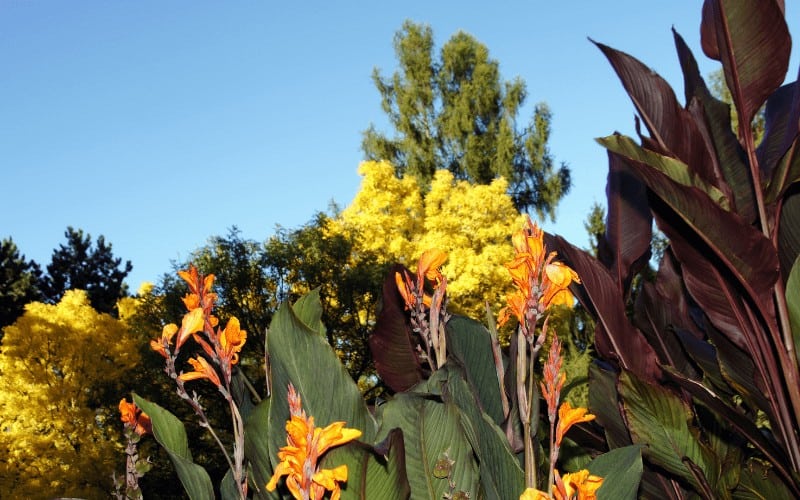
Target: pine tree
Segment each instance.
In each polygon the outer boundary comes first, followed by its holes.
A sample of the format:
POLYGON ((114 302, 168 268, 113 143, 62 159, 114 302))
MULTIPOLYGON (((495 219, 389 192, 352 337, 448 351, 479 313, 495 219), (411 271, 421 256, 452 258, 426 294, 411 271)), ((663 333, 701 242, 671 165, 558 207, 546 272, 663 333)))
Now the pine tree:
POLYGON ((100 312, 115 314, 116 303, 121 298, 127 296, 127 286, 123 281, 132 269, 131 261, 127 261, 121 269, 122 259, 113 257, 112 244, 106 244, 104 236, 99 236, 93 248, 91 234, 84 234, 83 230, 69 227, 65 230, 66 244, 61 244, 53 253, 51 262, 47 267, 47 275, 42 283, 43 294, 48 303, 57 303, 66 291, 73 289, 86 290, 94 308, 100 312))
POLYGON ((10 237, 0 241, 0 328, 12 324, 24 311, 24 306, 28 303, 41 299, 42 295, 39 286, 42 273, 40 266, 32 260, 26 260, 24 255, 21 255, 17 246, 10 237))

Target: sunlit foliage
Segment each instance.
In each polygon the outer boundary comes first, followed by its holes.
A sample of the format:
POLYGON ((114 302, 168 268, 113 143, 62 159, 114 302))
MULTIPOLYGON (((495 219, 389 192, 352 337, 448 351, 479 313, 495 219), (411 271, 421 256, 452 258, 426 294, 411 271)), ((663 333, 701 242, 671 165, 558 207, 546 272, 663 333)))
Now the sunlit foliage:
MULTIPOLYGON (((93 310, 86 292, 74 290, 67 292, 57 305, 32 303, 15 323, 4 329, 5 335, 0 353, 0 457, 0 498, 34 498, 60 496, 92 498, 106 498, 111 487, 111 473, 116 467, 121 449, 119 442, 120 425, 113 400, 125 391, 123 378, 139 361, 138 349, 124 322, 93 310)), ((133 304, 121 308, 127 312, 133 304)))
POLYGON ((481 318, 485 316, 485 300, 489 301, 495 311, 499 310, 510 284, 502 264, 512 258, 513 252, 509 235, 524 221, 507 192, 507 182, 500 178, 487 185, 473 185, 465 181, 457 181, 448 170, 437 170, 428 192, 423 198, 414 177, 395 178, 393 166, 386 162, 363 162, 358 171, 363 177, 361 187, 352 202, 329 226, 329 231, 354 234, 357 245, 365 251, 380 255, 388 262, 394 261, 410 265, 428 248, 438 248, 450 255, 442 270, 448 277, 448 293, 452 310, 481 318))

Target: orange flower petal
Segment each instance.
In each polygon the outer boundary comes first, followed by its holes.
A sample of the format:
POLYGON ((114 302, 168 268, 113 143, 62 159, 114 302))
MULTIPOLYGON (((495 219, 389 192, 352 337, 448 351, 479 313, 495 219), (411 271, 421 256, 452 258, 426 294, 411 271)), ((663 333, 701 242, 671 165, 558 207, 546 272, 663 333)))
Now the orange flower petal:
POLYGON ((196 358, 191 358, 187 361, 194 367, 194 371, 181 374, 178 378, 183 381, 187 381, 204 378, 209 380, 217 386, 221 386, 221 383, 215 369, 210 365, 206 359, 198 355, 196 358))
POLYGON ((200 308, 196 308, 184 315, 176 343, 177 347, 181 347, 188 337, 197 332, 203 331, 204 327, 204 321, 205 319, 203 310, 200 308))
POLYGON ((556 428, 556 446, 560 446, 564 435, 569 429, 569 428, 578 423, 587 422, 595 419, 595 415, 589 414, 587 409, 582 407, 572 408, 569 402, 565 402, 559 407, 558 414, 558 422, 556 428))
POLYGON ((448 257, 447 253, 437 249, 429 249, 422 254, 418 262, 417 274, 431 280, 437 279, 441 274, 439 269, 444 263, 448 257))

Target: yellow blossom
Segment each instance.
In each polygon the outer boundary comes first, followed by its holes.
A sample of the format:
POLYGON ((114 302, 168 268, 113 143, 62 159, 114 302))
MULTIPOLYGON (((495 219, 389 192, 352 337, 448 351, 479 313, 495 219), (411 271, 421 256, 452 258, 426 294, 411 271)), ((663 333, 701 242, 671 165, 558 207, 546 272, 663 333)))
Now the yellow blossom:
POLYGON ((597 490, 602 486, 603 478, 593 475, 592 476, 588 470, 584 469, 573 473, 567 473, 562 478, 558 478, 556 487, 553 492, 556 500, 597 500, 597 490))
POLYGON ((527 488, 520 496, 519 500, 551 500, 551 497, 545 492, 538 490, 534 488, 527 488))
POLYGON ((332 469, 318 469, 318 460, 330 448, 344 444, 358 438, 362 434, 360 430, 344 428, 345 422, 334 422, 324 428, 315 427, 313 416, 307 416, 301 408, 300 398, 294 389, 293 385, 289 384, 289 401, 291 417, 286 425, 287 437, 287 446, 282 447, 278 454, 279 462, 272 477, 266 486, 269 491, 274 491, 280 478, 286 476, 286 486, 296 499, 307 498, 311 500, 321 500, 327 491, 331 491, 331 500, 338 500, 341 493, 340 483, 347 480, 347 465, 342 465, 332 469))
POLYGON ((594 419, 596 415, 589 414, 587 409, 582 407, 572 408, 569 402, 565 402, 559 407, 558 414, 558 422, 556 428, 556 446, 560 446, 564 435, 569 429, 569 428, 578 423, 587 422, 594 419))

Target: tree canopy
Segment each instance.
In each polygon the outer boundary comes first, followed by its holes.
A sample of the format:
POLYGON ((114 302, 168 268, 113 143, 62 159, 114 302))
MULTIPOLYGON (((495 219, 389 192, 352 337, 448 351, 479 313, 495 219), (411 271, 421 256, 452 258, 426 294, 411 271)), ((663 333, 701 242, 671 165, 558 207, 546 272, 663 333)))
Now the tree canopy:
POLYGON ((34 498, 59 496, 93 498, 106 498, 111 486, 111 474, 117 466, 122 448, 118 441, 121 435, 116 403, 131 387, 125 387, 125 376, 140 362, 139 347, 124 323, 92 308, 87 293, 81 290, 67 291, 58 304, 32 303, 15 323, 4 328, 5 335, 0 352, 0 440, 0 498, 34 498))
POLYGON ((429 26, 406 21, 393 41, 400 68, 389 78, 383 77, 377 67, 373 73, 373 80, 381 96, 383 109, 394 131, 394 136, 385 135, 372 124, 364 133, 362 148, 367 160, 386 160, 392 164, 398 177, 410 174, 419 179, 422 190, 428 190, 437 169, 447 169, 457 179, 487 185, 500 176, 509 180, 507 189, 519 210, 535 210, 540 217, 554 217, 556 204, 570 189, 570 173, 567 165, 556 166, 547 145, 552 115, 546 104, 538 104, 527 127, 518 130, 517 119, 527 96, 525 84, 519 77, 509 82, 501 78, 498 61, 491 58, 487 47, 465 32, 457 32, 443 46, 438 58, 434 57, 433 31, 429 26))

